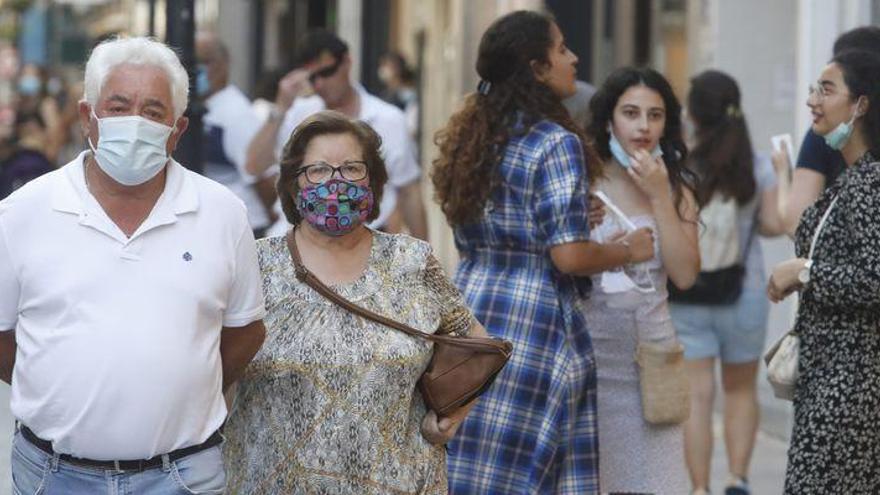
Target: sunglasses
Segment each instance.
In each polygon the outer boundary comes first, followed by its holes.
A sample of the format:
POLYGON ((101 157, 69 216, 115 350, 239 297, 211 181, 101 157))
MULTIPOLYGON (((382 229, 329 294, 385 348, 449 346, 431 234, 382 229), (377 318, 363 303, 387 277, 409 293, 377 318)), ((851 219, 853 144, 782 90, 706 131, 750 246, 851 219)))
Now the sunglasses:
POLYGON ((331 65, 325 67, 321 69, 315 71, 310 74, 308 78, 310 84, 314 85, 318 79, 323 79, 331 77, 337 72, 343 61, 343 57, 340 57, 331 65))

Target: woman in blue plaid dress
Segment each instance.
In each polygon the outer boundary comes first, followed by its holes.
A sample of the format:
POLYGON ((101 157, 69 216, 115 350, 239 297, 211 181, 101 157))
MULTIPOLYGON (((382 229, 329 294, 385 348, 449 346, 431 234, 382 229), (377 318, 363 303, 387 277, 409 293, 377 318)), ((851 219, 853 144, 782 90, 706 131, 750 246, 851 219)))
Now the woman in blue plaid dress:
POLYGON ((449 486, 452 494, 599 494, 596 418, 596 373, 591 344, 584 322, 575 305, 579 287, 575 278, 653 256, 653 241, 649 229, 641 229, 616 242, 600 245, 589 241, 587 190, 591 173, 584 160, 595 155, 561 104, 561 98, 574 94, 577 57, 568 50, 553 19, 540 13, 519 11, 498 19, 482 37, 476 69, 482 79, 478 88, 438 137, 440 152, 432 179, 444 212, 453 229, 462 260, 455 280, 478 319, 490 333, 514 341, 514 355, 491 389, 479 400, 449 447, 449 486))

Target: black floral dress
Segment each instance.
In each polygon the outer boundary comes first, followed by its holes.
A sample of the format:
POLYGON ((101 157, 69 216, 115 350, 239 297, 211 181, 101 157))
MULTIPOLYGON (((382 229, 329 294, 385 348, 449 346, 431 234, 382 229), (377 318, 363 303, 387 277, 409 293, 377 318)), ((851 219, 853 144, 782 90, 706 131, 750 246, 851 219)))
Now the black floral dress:
POLYGON ((785 494, 880 494, 880 165, 868 152, 845 172, 804 214, 796 234, 796 252, 799 257, 807 258, 813 234, 823 214, 835 196, 840 195, 816 243, 810 282, 802 294, 795 329, 801 338, 800 376, 794 398, 795 417, 785 484, 785 494))

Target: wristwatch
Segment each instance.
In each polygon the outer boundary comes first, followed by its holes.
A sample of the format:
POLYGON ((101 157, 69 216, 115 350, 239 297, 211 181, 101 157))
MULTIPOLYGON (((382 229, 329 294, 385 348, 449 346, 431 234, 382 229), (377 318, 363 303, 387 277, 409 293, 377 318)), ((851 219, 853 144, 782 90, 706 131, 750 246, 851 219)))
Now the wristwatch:
POLYGON ((269 120, 276 121, 281 120, 284 116, 286 112, 277 106, 273 106, 270 111, 269 116, 269 120))
POLYGON ((805 285, 810 282, 810 271, 813 264, 813 260, 811 259, 806 261, 804 265, 801 269, 798 274, 798 279, 801 284, 805 285))

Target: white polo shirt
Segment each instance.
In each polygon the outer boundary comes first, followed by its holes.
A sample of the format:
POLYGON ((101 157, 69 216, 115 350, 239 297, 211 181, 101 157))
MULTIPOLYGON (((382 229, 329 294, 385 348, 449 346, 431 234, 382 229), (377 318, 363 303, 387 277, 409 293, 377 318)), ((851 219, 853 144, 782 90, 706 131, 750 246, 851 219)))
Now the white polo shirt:
MULTIPOLYGON (((406 117, 400 109, 370 94, 358 83, 353 84, 360 97, 360 114, 357 118, 371 126, 382 139, 381 152, 385 162, 388 178, 379 207, 379 216, 369 225, 379 228, 385 224, 397 205, 398 193, 397 189, 412 183, 420 177, 421 171, 417 162, 414 147, 407 129, 406 117)), ((298 98, 287 112, 278 133, 276 143, 276 156, 280 158, 284 147, 297 126, 309 116, 327 108, 321 96, 315 95, 304 98, 298 98)), ((287 230, 287 220, 282 216, 278 223, 273 227, 270 233, 274 235, 281 235, 287 230)))
POLYGON ((257 180, 245 170, 246 154, 248 145, 263 123, 254 111, 249 99, 235 85, 228 85, 204 101, 208 112, 203 116, 203 151, 204 175, 226 186, 244 202, 247 209, 249 222, 254 229, 269 227, 269 216, 253 185, 257 180))
POLYGON ((220 185, 187 170, 172 160, 168 165, 165 191, 142 226, 129 238, 112 222, 85 186, 83 171, 84 152, 63 168, 38 178, 0 202, 0 330, 16 329, 17 351, 12 384, 11 408, 14 416, 60 452, 96 460, 144 459, 205 441, 222 423, 227 413, 221 391, 222 373, 219 346, 221 326, 240 327, 262 318, 265 313, 253 236, 241 201, 220 185))

